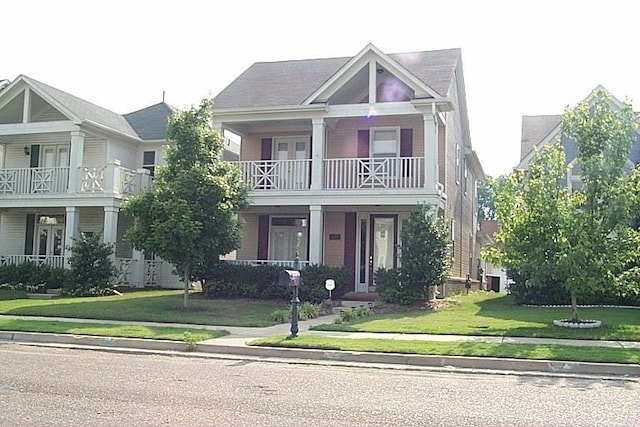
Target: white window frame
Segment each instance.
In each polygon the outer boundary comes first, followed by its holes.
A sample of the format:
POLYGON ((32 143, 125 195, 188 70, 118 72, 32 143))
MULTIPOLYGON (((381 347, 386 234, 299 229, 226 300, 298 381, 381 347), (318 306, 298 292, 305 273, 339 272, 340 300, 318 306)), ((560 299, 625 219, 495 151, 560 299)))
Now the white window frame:
POLYGON ((158 154, 156 150, 144 150, 142 154, 142 168, 145 169, 149 170, 151 176, 153 177, 155 174, 155 169, 157 166, 157 158, 158 154), (148 163, 145 163, 145 154, 147 153, 154 153, 154 157, 153 162, 152 164, 148 163))
POLYGON ((382 132, 395 131, 395 155, 392 157, 378 157, 381 158, 395 158, 399 157, 400 147, 400 127, 394 126, 390 127, 374 127, 370 128, 369 158, 375 158, 374 155, 375 135, 378 131, 382 132))

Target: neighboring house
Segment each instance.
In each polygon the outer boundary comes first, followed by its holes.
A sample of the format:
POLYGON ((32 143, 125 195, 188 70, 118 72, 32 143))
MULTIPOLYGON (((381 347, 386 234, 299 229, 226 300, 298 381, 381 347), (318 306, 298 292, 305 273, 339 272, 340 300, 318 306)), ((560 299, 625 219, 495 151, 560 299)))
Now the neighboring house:
POLYGON ((428 203, 450 226, 454 247, 452 282, 475 276, 479 254, 475 253, 477 182, 485 176, 470 141, 464 81, 460 49, 452 49, 387 55, 371 44, 353 57, 255 63, 214 98, 214 126, 241 136, 239 164, 250 187, 251 206, 240 214, 245 223, 243 241, 234 261, 239 263, 292 265, 297 253, 302 265, 317 264, 347 267, 353 271, 355 284, 353 291, 365 293, 375 291, 374 273, 379 267, 390 268, 399 266, 399 240, 403 222, 419 203, 428 203))
MULTIPOLYGON (((505 269, 481 259, 479 262, 480 267, 482 270, 478 272, 479 280, 482 280, 482 289, 498 292, 507 292, 509 283, 505 269)), ((490 247, 496 244, 495 240, 495 236, 499 229, 499 224, 497 220, 484 220, 481 225, 478 235, 478 245, 477 250, 479 254, 482 249, 490 247)))
MULTIPOLYGON (((81 233, 101 233, 105 242, 115 245, 115 263, 119 271, 118 284, 137 286, 180 286, 178 278, 171 274, 173 266, 154 259, 153 255, 134 251, 124 238, 124 232, 132 221, 119 212, 123 201, 149 187, 156 165, 163 163, 167 119, 176 110, 164 102, 124 115, 117 114, 21 74, 0 92, 0 265, 29 261, 60 267, 65 265, 70 253, 66 248, 81 233)), ((237 154, 227 153, 230 160, 237 159, 237 154)))
MULTIPOLYGON (((527 169, 530 162, 538 151, 547 144, 556 142, 560 140, 565 150, 567 170, 566 182, 572 191, 581 188, 580 165, 577 161, 576 154, 576 145, 574 141, 562 135, 561 115, 539 115, 537 116, 522 116, 522 129, 520 162, 515 169, 527 169)), ((632 171, 640 162, 640 135, 636 130, 636 141, 631 149, 627 165, 627 172, 632 171)), ((594 93, 607 90, 599 84, 590 95, 584 99, 587 103, 593 99, 594 93)), ((622 103, 611 95, 611 100, 614 106, 620 107, 622 103)))

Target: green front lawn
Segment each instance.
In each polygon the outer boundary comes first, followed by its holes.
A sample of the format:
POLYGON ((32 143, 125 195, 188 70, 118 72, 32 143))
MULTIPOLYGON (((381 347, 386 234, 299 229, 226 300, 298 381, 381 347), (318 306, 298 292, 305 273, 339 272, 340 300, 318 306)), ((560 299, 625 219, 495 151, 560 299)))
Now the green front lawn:
POLYGON ((179 341, 202 341, 228 335, 227 331, 217 330, 213 331, 209 330, 190 328, 158 327, 131 325, 118 325, 72 322, 0 319, 0 330, 20 332, 33 332, 56 333, 96 336, 156 339, 179 341))
POLYGON ((594 347, 575 347, 547 344, 539 345, 517 344, 505 344, 470 342, 431 342, 415 340, 411 341, 384 339, 359 339, 326 337, 311 335, 305 335, 292 338, 281 336, 274 336, 252 341, 249 345, 279 347, 368 352, 455 356, 508 358, 542 360, 577 361, 599 363, 613 363, 636 364, 640 363, 640 352, 636 349, 629 349, 594 347))
POLYGON ((271 314, 277 309, 287 309, 287 303, 274 301, 224 300, 213 300, 201 298, 199 294, 192 294, 190 300, 190 308, 186 310, 182 308, 183 292, 178 290, 159 290, 126 292, 122 296, 84 297, 64 297, 49 299, 26 299, 26 293, 20 292, 0 290, 0 314, 59 317, 135 321, 251 327, 264 327, 274 325, 271 314))
POLYGON ((551 322, 555 319, 571 318, 571 308, 551 308, 525 307, 516 305, 510 296, 491 292, 476 292, 466 296, 459 296, 454 298, 459 304, 436 310, 416 309, 387 314, 378 314, 341 324, 325 324, 312 328, 318 330, 361 332, 418 333, 437 334, 508 336, 606 340, 617 340, 640 341, 640 309, 626 308, 579 308, 579 316, 584 319, 596 319, 602 321, 602 327, 593 329, 573 329, 557 327, 551 322))

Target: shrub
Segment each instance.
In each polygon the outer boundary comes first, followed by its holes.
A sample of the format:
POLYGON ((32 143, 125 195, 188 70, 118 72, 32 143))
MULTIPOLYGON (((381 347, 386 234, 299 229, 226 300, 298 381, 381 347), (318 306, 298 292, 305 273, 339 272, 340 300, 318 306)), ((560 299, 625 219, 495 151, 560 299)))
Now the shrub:
POLYGON ((307 301, 305 301, 299 306, 298 311, 298 320, 305 320, 319 317, 322 313, 322 308, 320 304, 313 304, 307 301))
POLYGON ((38 265, 32 262, 27 262, 20 264, 0 266, 0 283, 4 284, 6 288, 18 290, 36 290, 44 292, 47 289, 61 288, 65 280, 66 272, 63 268, 56 268, 45 265, 38 265))
POLYGON ((272 320, 277 323, 284 323, 288 321, 289 321, 291 313, 291 309, 279 309, 271 313, 272 320))
POLYGON ((381 299, 385 302, 402 304, 407 305, 411 304, 421 299, 424 295, 421 290, 411 287, 405 287, 401 281, 401 273, 399 269, 390 269, 388 270, 380 268, 375 273, 376 289, 381 299))
MULTIPOLYGON (((203 289, 203 295, 212 298, 234 298, 275 299, 290 300, 292 296, 292 288, 279 285, 279 276, 284 268, 279 266, 269 265, 252 266, 218 262, 208 266, 202 274, 204 280, 203 289)), ((325 280, 329 278, 336 280, 336 287, 331 295, 341 296, 349 289, 352 283, 352 273, 347 268, 312 265, 305 267, 301 270, 301 285, 299 289, 299 299, 318 304, 327 298, 328 292, 324 286, 325 280)))
POLYGON ((72 248, 72 255, 69 262, 70 268, 62 290, 65 294, 77 296, 103 295, 109 293, 114 287, 112 280, 116 273, 116 270, 111 261, 111 256, 113 252, 113 246, 102 242, 101 237, 97 235, 81 234, 78 238, 74 239, 74 245, 72 248))

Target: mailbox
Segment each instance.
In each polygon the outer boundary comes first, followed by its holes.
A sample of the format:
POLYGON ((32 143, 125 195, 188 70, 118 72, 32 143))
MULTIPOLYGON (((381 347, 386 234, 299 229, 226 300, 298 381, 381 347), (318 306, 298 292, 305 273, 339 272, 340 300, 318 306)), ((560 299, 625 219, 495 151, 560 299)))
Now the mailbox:
POLYGON ((279 277, 279 281, 280 285, 286 286, 295 287, 299 286, 300 282, 300 272, 295 270, 285 270, 280 273, 279 277))

